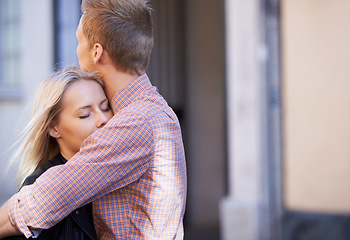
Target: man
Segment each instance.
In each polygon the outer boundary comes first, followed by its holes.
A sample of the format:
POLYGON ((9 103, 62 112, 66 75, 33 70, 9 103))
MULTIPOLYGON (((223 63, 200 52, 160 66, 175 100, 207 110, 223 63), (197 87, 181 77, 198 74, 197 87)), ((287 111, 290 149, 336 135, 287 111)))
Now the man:
POLYGON ((20 231, 27 237, 33 236, 42 229, 49 228, 66 216, 73 210, 93 201, 94 222, 98 239, 183 239, 183 219, 185 207, 187 186, 185 159, 180 126, 174 113, 150 82, 145 72, 149 61, 153 45, 153 30, 150 8, 144 0, 82 0, 82 15, 77 31, 78 46, 77 51, 80 67, 88 71, 98 71, 102 76, 108 97, 114 113, 113 118, 101 129, 97 131, 85 140, 80 151, 64 165, 50 169, 39 178, 35 184, 24 188, 10 199, 0 210, 0 237, 20 231))

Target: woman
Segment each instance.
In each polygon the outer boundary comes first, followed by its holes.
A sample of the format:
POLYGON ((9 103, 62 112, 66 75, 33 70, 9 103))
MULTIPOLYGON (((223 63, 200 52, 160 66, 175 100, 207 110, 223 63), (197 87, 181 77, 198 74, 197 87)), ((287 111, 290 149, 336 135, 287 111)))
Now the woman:
MULTIPOLYGON (((19 175, 19 181, 22 186, 34 183, 36 179, 49 168, 59 164, 63 164, 73 156, 79 150, 82 143, 86 137, 99 128, 103 127, 112 116, 112 112, 104 92, 103 85, 97 76, 83 71, 77 68, 71 67, 62 71, 55 73, 46 79, 41 85, 35 99, 33 109, 33 117, 25 129, 22 139, 22 143, 15 155, 12 161, 20 160, 19 175)), ((74 211, 64 219, 53 227, 42 231, 37 239, 60 239, 64 240, 77 239, 96 239, 96 235, 93 224, 90 203, 74 211)), ((26 239, 24 236, 8 237, 7 239, 26 239)))

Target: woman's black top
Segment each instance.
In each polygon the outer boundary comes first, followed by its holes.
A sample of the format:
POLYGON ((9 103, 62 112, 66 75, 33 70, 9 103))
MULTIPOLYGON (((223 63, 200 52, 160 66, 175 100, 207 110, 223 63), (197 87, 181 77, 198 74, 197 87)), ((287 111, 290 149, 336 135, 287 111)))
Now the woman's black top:
MULTIPOLYGON (((30 238, 28 239, 47 240, 97 240, 96 233, 94 228, 92 216, 92 211, 91 204, 88 204, 74 211, 61 221, 52 227, 48 229, 44 229, 37 238, 30 238)), ((51 167, 62 164, 66 163, 66 161, 60 153, 52 160, 37 169, 34 173, 27 177, 21 187, 33 184, 39 176, 51 167)), ((18 236, 13 236, 5 238, 4 240, 24 240, 26 239, 24 235, 18 236)))

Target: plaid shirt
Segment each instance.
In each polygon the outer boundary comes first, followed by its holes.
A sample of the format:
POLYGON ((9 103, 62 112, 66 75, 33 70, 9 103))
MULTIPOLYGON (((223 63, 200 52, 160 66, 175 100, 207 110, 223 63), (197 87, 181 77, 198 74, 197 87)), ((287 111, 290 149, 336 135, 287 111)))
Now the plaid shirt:
POLYGON ((33 185, 24 187, 21 191, 12 197, 9 202, 9 212, 10 220, 28 237, 34 235, 31 230, 49 228, 61 220, 76 208, 93 201, 94 222, 97 233, 99 239, 183 239, 183 218, 185 209, 187 182, 185 158, 180 127, 177 117, 157 91, 151 84, 146 74, 139 77, 114 96, 112 104, 115 115, 104 127, 95 132, 85 140, 80 151, 64 165, 51 168, 40 177, 33 185))

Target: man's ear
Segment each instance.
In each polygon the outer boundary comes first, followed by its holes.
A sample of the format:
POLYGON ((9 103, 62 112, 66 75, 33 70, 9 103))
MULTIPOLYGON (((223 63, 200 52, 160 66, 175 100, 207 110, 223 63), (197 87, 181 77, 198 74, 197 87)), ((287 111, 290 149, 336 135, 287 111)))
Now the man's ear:
POLYGON ((61 137, 60 133, 57 129, 56 127, 50 127, 48 132, 50 136, 57 139, 61 137))
POLYGON ((95 64, 99 64, 97 63, 101 62, 104 51, 103 46, 99 43, 95 43, 93 47, 93 60, 95 64))

